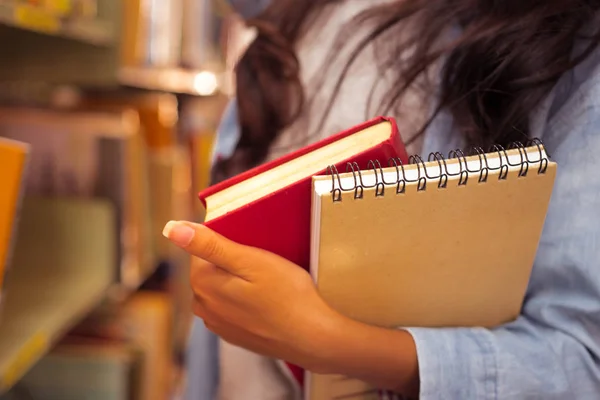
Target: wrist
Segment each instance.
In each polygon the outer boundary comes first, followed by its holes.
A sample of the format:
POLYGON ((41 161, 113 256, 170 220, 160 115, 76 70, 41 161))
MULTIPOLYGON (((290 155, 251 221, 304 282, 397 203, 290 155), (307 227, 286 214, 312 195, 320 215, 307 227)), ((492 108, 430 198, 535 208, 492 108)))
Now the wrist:
POLYGON ((320 325, 319 335, 313 335, 314 340, 311 341, 311 357, 310 366, 304 367, 314 373, 325 374, 341 374, 340 367, 344 361, 344 349, 346 348, 348 340, 348 332, 356 332, 356 322, 332 310, 331 312, 320 325))
POLYGON ((331 374, 348 376, 365 381, 379 388, 398 391, 405 394, 414 395, 418 393, 419 380, 418 365, 416 346, 411 334, 404 330, 385 329, 361 323, 336 313, 325 326, 314 352, 315 357, 308 370, 321 374, 331 374))
POLYGON ((297 351, 293 362, 307 370, 316 373, 328 374, 335 366, 336 355, 339 350, 333 347, 337 340, 341 339, 346 331, 351 328, 350 324, 353 322, 330 308, 324 304, 319 313, 311 313, 298 328, 294 335, 294 346, 297 351))

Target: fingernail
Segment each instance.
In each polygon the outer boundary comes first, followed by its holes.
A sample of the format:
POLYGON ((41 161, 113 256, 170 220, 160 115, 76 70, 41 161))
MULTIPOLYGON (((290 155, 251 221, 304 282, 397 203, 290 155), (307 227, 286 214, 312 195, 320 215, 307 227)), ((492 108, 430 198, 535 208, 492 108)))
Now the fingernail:
POLYGON ((163 235, 177 245, 184 247, 189 245, 193 239, 195 234, 195 230, 189 226, 180 222, 174 221, 169 221, 165 226, 163 230, 163 235))

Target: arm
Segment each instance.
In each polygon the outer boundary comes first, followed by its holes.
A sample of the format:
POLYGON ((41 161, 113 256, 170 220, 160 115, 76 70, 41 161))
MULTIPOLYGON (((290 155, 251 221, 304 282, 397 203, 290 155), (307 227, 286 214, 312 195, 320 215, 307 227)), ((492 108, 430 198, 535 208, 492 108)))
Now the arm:
POLYGON ((558 176, 522 314, 517 321, 494 330, 479 329, 436 329, 410 328, 396 333, 364 327, 343 327, 343 335, 331 333, 329 345, 331 356, 321 364, 325 371, 348 374, 403 393, 414 394, 420 375, 420 396, 422 400, 436 399, 597 399, 600 395, 600 137, 600 106, 575 107, 549 131, 545 132, 544 139, 551 149, 550 153, 558 163, 558 176), (359 364, 351 360, 362 360, 359 364))
POLYGON ((494 330, 475 328, 438 329, 414 328, 392 330, 370 327, 350 320, 332 311, 319 296, 310 275, 272 253, 234 243, 202 226, 183 222, 170 222, 165 229, 164 235, 194 256, 190 277, 195 296, 194 313, 203 319, 207 327, 228 342, 268 356, 286 360, 314 371, 345 374, 406 394, 416 394, 418 386, 421 399, 597 399, 600 388, 600 241, 600 139, 600 104, 591 105, 589 99, 600 99, 600 83, 594 95, 588 95, 586 103, 569 105, 569 112, 555 117, 555 125, 546 131, 543 138, 553 157, 559 164, 556 185, 522 314, 517 321, 494 330))

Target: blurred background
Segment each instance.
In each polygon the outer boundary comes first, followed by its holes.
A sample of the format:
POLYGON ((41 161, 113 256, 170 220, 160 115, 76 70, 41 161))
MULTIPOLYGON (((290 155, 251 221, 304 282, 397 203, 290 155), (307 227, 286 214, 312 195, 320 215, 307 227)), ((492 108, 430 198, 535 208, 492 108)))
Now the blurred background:
POLYGON ((223 110, 233 91, 232 68, 250 36, 239 19, 220 0, 0 0, 0 245, 0 399, 179 400, 185 380, 184 355, 191 318, 188 278, 189 259, 160 236, 163 226, 170 219, 201 220, 203 210, 196 193, 208 184, 210 160, 215 132, 223 110))

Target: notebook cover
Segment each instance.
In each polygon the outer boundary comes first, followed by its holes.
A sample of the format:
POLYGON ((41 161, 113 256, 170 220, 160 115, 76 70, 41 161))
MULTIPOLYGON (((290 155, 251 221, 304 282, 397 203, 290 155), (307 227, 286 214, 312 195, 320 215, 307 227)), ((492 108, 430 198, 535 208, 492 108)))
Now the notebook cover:
MULTIPOLYGON (((510 170, 504 180, 499 179, 499 171, 490 171, 487 182, 478 182, 478 172, 472 173, 464 185, 459 185, 459 177, 449 178, 445 188, 439 188, 435 178, 420 192, 416 182, 407 184, 405 194, 397 194, 395 186, 387 187, 382 196, 376 197, 373 189, 365 189, 362 199, 355 200, 351 192, 343 192, 339 202, 334 202, 330 192, 321 196, 319 241, 318 262, 317 286, 323 299, 337 311, 353 319, 369 324, 388 328, 409 327, 462 327, 481 326, 491 328, 514 320, 520 313, 553 189, 557 166, 550 161, 544 174, 538 174, 538 165, 531 164, 527 176, 519 176, 519 170, 510 170)), ((310 374, 306 400, 321 400, 344 398, 360 400, 370 399, 377 391, 354 380, 344 380, 340 377, 310 374)), ((529 160, 536 160, 538 148, 529 148, 529 160)), ((437 161, 430 171, 436 175, 437 161)), ((446 164, 457 163, 449 159, 446 164)))
MULTIPOLYGON (((518 169, 509 171, 505 179, 499 179, 499 171, 491 171, 485 184, 478 182, 477 173, 472 173, 465 185, 458 185, 459 177, 449 178, 446 188, 438 188, 438 179, 433 178, 424 191, 417 191, 417 182, 406 184, 406 194, 397 194, 394 186, 388 187, 382 196, 376 197, 373 189, 365 189, 362 199, 355 200, 351 192, 343 192, 341 201, 334 203, 329 192, 321 196, 321 205, 317 286, 324 299, 337 310, 350 317, 369 324, 387 327, 410 326, 442 327, 453 326, 472 326, 495 327, 515 319, 519 314, 544 224, 556 173, 556 164, 550 161, 544 174, 538 174, 536 165, 530 165, 528 175, 520 178, 518 169)), ((529 151, 529 159, 537 158, 537 149, 529 151)), ((438 165, 435 161, 428 171, 433 174, 438 165)))

